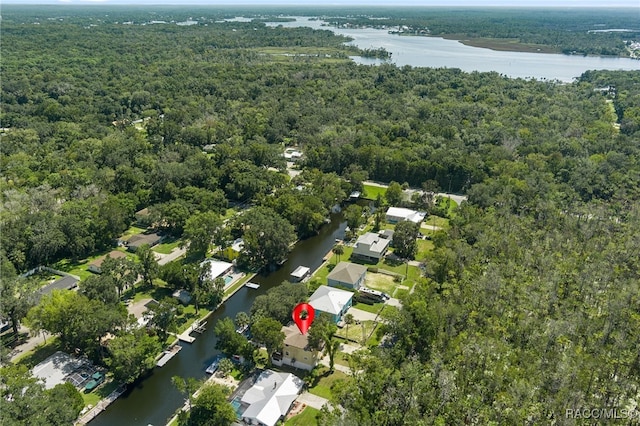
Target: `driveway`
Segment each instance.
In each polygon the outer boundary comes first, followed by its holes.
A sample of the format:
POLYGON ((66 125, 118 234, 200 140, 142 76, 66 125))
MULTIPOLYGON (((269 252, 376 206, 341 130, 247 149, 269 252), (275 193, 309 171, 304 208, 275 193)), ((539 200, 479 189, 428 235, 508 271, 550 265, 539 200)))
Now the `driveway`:
POLYGON ((353 316, 354 320, 363 321, 376 321, 377 319, 377 315, 372 313, 355 308, 351 307, 348 311, 348 313, 349 313, 353 316))
POLYGON ((158 260, 158 264, 160 265, 164 265, 180 257, 186 253, 186 247, 183 248, 177 247, 176 248, 172 250, 172 252, 166 255, 163 255, 159 253, 156 253, 156 255, 160 254, 162 257, 158 260))
POLYGON ((327 399, 315 395, 305 391, 299 395, 296 401, 320 410, 321 410, 324 405, 330 403, 327 399))

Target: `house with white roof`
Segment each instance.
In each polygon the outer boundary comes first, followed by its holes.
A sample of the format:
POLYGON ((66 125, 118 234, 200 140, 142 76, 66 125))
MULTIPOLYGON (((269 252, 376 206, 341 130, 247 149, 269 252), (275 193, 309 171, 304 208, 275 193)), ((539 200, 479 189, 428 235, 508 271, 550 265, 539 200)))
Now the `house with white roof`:
POLYGON ((311 295, 308 303, 314 308, 316 318, 323 312, 329 314, 335 323, 338 323, 342 317, 352 305, 352 301, 353 293, 343 290, 323 285, 322 285, 311 295))
POLYGON ((382 238, 379 234, 368 232, 359 237, 354 245, 352 257, 377 263, 382 258, 383 258, 387 251, 390 243, 389 239, 382 238))
POLYGON ((278 421, 286 416, 295 400, 302 389, 304 383, 301 379, 290 373, 277 372, 272 370, 265 370, 260 375, 255 383, 241 398, 241 405, 244 409, 242 413, 242 418, 245 423, 254 425, 269 426, 274 426, 278 421))
POLYGON ((232 271, 233 267, 232 263, 222 261, 214 259, 206 259, 205 261, 201 262, 200 267, 208 265, 208 269, 207 274, 209 279, 214 280, 219 277, 221 277, 228 273, 232 271))
POLYGON ((397 223, 403 221, 410 221, 417 224, 421 223, 426 217, 426 213, 413 210, 405 208, 395 207, 390 207, 386 213, 386 221, 389 223, 397 223))

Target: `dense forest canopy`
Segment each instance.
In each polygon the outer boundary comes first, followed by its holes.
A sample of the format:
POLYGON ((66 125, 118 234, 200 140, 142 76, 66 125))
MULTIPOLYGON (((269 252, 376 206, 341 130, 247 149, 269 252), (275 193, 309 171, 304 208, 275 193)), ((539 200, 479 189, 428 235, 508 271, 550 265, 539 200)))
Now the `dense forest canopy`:
MULTIPOLYGON (((357 360, 357 375, 339 394, 345 417, 323 416, 328 423, 361 424, 486 424, 563 424, 565 408, 625 406, 637 405, 640 379, 640 72, 589 71, 572 84, 507 78, 496 73, 464 73, 459 70, 356 65, 346 57, 356 51, 330 32, 267 27, 259 22, 214 22, 238 14, 226 10, 128 9, 3 7, 3 37, 1 128, 2 253, 3 267, 15 273, 64 258, 77 259, 107 249, 131 223, 136 211, 147 206, 168 234, 191 232, 189 219, 211 212, 223 215, 230 203, 251 202, 261 206, 250 219, 261 225, 277 215, 284 242, 313 233, 334 203, 343 199, 351 188, 342 178, 363 172, 371 179, 420 185, 430 180, 443 190, 469 194, 446 237, 438 237, 423 280, 386 327, 391 344, 357 360), (291 182, 283 173, 283 147, 298 145, 305 152, 305 172, 291 182), (208 25, 138 24, 154 20, 182 20, 205 16, 208 25)), ((239 232, 247 223, 236 222, 230 232, 239 232)), ((260 253, 259 234, 254 253, 260 253)))

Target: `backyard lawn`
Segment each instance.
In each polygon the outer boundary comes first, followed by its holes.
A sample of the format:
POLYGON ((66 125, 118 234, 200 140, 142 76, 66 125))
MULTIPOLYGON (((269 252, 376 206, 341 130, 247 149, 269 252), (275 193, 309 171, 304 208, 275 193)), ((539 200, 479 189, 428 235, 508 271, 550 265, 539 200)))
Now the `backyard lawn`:
POLYGON ((180 239, 176 239, 176 240, 160 244, 157 245, 152 248, 153 251, 162 254, 170 254, 175 248, 179 247, 182 241, 180 239))
POLYGON ((351 378, 346 374, 337 370, 332 373, 329 373, 328 367, 324 366, 320 368, 320 374, 319 379, 317 383, 315 383, 313 387, 309 388, 309 393, 331 400, 333 399, 333 394, 331 388, 333 384, 340 380, 348 380, 351 378))
POLYGON ((354 342, 361 343, 369 338, 370 335, 376 327, 377 323, 368 319, 367 321, 361 321, 360 324, 353 323, 347 327, 346 325, 342 328, 337 330, 336 336, 341 337, 354 342))
POLYGON ((385 194, 386 194, 387 188, 368 184, 363 184, 364 191, 363 192, 363 197, 367 199, 374 200, 376 200, 378 196, 379 195, 384 198, 385 194))
POLYGON ((314 426, 318 424, 317 417, 319 415, 320 411, 312 407, 307 406, 301 413, 292 417, 285 422, 285 426, 314 426))

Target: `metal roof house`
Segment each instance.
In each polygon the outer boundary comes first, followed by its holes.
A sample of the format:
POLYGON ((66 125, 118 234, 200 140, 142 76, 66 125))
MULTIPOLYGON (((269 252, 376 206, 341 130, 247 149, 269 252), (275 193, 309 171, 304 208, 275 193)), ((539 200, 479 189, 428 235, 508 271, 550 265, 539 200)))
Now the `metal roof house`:
POLYGON ((282 418, 286 416, 303 387, 304 382, 296 376, 290 373, 277 372, 272 370, 266 370, 261 373, 256 382, 242 397, 241 402, 241 407, 246 407, 242 413, 242 418, 245 423, 256 425, 273 426, 282 418))
POLYGON ((397 223, 403 221, 410 221, 417 224, 421 223, 426 217, 426 213, 413 210, 405 208, 391 207, 387 210, 385 219, 389 223, 397 223))
POLYGON ((356 290, 362 286, 364 282, 367 270, 365 266, 348 262, 339 262, 333 270, 327 275, 327 284, 332 287, 344 287, 356 290))
POLYGON ((317 318, 322 312, 329 314, 334 322, 337 324, 352 305, 353 293, 332 287, 321 285, 310 297, 308 303, 313 307, 317 318))
POLYGON ((352 253, 352 257, 361 259, 377 263, 386 254, 391 240, 386 239, 375 233, 367 232, 359 237, 356 242, 352 253))

